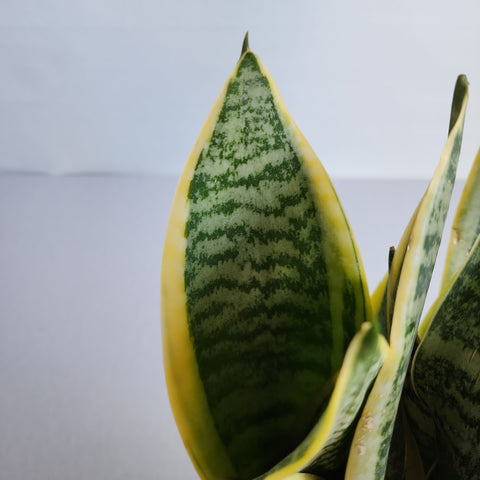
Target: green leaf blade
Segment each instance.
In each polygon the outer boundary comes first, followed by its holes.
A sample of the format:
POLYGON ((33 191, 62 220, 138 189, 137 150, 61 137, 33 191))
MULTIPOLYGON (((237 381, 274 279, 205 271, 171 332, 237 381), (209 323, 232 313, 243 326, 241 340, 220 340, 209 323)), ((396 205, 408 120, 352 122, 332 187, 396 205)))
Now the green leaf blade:
POLYGON ((480 216, 478 213, 480 210, 480 150, 479 150, 464 188, 457 210, 453 224, 447 255, 445 266, 444 276, 442 282, 442 289, 447 287, 449 283, 457 272, 465 262, 468 255, 477 237, 480 233, 480 216))
POLYGON ((420 455, 425 472, 430 472, 438 461, 439 452, 435 422, 431 411, 428 407, 418 396, 414 390, 412 380, 412 371, 410 366, 410 373, 407 377, 404 386, 401 402, 407 419, 418 448, 419 455, 420 455))
POLYGON ((352 302, 345 302, 341 316, 349 322, 333 320, 331 312, 332 301, 339 307, 350 287, 345 284, 344 294, 328 288, 329 276, 339 274, 332 271, 325 248, 326 229, 318 215, 318 210, 300 161, 276 110, 270 88, 253 54, 246 52, 227 90, 225 102, 208 147, 204 149, 197 165, 189 192, 190 212, 186 227, 187 237, 185 279, 190 333, 195 346, 199 371, 218 432, 242 478, 249 478, 264 470, 294 449, 310 429, 315 410, 308 419, 302 412, 311 397, 320 392, 319 406, 331 392, 322 388, 339 369, 344 349, 344 338, 351 338, 356 329, 352 302))
POLYGON ((401 261, 402 266, 394 303, 390 342, 390 351, 381 369, 370 394, 356 430, 347 467, 346 479, 365 480, 384 479, 392 432, 406 374, 416 336, 418 326, 437 253, 454 181, 460 150, 467 99, 467 79, 461 75, 457 80, 452 108, 451 118, 456 120, 450 124, 450 132, 437 169, 424 197, 419 206, 409 237, 409 247, 401 261))
POLYGON ((477 239, 464 267, 456 275, 433 315, 428 329, 424 336, 415 356, 412 371, 413 384, 418 395, 428 408, 436 424, 440 450, 449 452, 449 456, 439 454, 439 464, 435 472, 439 472, 440 478, 463 479, 468 478, 473 480, 480 478, 480 369, 480 356, 478 350, 480 343, 480 328, 478 312, 480 311, 480 239, 477 239))
POLYGON ((250 479, 267 471, 298 446, 313 426, 327 403, 346 350, 362 323, 371 319, 370 302, 361 260, 347 220, 328 176, 286 110, 271 76, 257 57, 245 46, 239 62, 220 95, 190 156, 178 187, 167 231, 162 268, 162 301, 165 368, 172 408, 183 439, 200 475, 206 479, 250 479))
POLYGON ((370 322, 365 322, 353 339, 346 353, 345 358, 329 402, 324 412, 303 442, 296 449, 265 475, 261 476, 256 480, 283 480, 295 472, 301 471, 323 476, 328 478, 332 473, 344 468, 349 442, 351 438, 351 428, 354 424, 364 400, 366 393, 382 364, 388 351, 388 346, 384 337, 378 333, 377 327, 370 322))

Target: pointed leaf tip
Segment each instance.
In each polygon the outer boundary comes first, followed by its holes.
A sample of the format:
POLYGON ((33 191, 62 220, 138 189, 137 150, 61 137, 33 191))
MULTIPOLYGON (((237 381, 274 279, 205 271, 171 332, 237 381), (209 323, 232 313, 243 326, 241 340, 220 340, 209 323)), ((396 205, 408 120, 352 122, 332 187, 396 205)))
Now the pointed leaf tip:
POLYGON ((468 94, 468 89, 469 83, 465 74, 460 74, 457 78, 452 102, 451 113, 449 128, 449 133, 457 121, 461 111, 464 97, 468 94))
POLYGON ((242 46, 241 56, 243 56, 249 49, 249 40, 248 35, 249 37, 249 32, 247 31, 244 38, 242 46))

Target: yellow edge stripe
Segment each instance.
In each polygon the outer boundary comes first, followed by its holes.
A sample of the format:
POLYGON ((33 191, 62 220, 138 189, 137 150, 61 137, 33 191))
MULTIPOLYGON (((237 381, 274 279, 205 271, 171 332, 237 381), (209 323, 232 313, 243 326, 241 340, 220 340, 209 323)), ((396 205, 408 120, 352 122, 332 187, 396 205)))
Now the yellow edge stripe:
POLYGON ((167 228, 163 252, 161 281, 162 315, 162 332, 165 375, 172 409, 179 431, 193 463, 200 477, 204 479, 216 479, 215 474, 210 469, 213 464, 217 473, 223 478, 234 477, 235 471, 228 458, 224 446, 219 437, 211 416, 203 386, 200 380, 194 349, 190 339, 188 327, 186 306, 187 302, 184 280, 186 243, 185 228, 189 213, 188 192, 200 154, 209 143, 225 100, 228 85, 237 72, 238 64, 229 77, 216 100, 189 156, 176 190, 167 228))
MULTIPOLYGON (((417 357, 423 346, 423 344, 427 336, 429 330, 440 308, 448 296, 457 279, 461 276, 464 266, 469 262, 470 254, 465 260, 461 267, 458 269, 448 283, 443 289, 441 293, 434 303, 425 317, 423 324, 421 326, 421 335, 419 330, 419 334, 420 342, 412 361, 411 374, 411 379, 414 391, 420 399, 421 397, 417 391, 414 377, 415 365, 417 357)), ((480 242, 480 234, 472 246, 471 250, 472 252, 477 249, 480 242)))
MULTIPOLYGON (((327 407, 319 423, 318 431, 315 435, 313 440, 306 450, 305 454, 295 461, 265 477, 264 480, 284 480, 295 473, 306 467, 318 454, 325 444, 333 430, 338 412, 345 397, 345 392, 352 379, 352 371, 358 355, 362 348, 363 339, 373 327, 370 322, 365 322, 352 340, 346 352, 342 366, 336 383, 327 407)), ((385 358, 389 349, 387 341, 380 333, 378 336, 378 344, 381 357, 385 358)))
POLYGON ((377 376, 373 387, 369 395, 358 424, 355 431, 354 438, 351 444, 345 475, 345 480, 373 480, 370 470, 376 466, 368 463, 376 460, 375 456, 368 455, 370 452, 370 447, 368 443, 368 438, 374 431, 377 432, 379 427, 376 417, 379 413, 374 406, 383 404, 385 398, 390 394, 392 382, 396 375, 400 358, 400 352, 390 349, 384 362, 377 376))
MULTIPOLYGON (((432 305, 419 329, 419 336, 421 340, 420 344, 416 351, 417 354, 420 350, 423 342, 438 311, 445 300, 454 284, 462 273, 464 266, 468 263, 470 255, 468 255, 461 266, 449 280, 445 287, 442 289, 441 293, 432 305)), ((480 241, 480 236, 479 234, 470 251, 473 252, 477 248, 480 241)), ((413 365, 411 371, 414 371, 413 365)))
MULTIPOLYGON (((465 114, 468 97, 468 91, 464 97, 462 102, 461 111, 455 124, 448 136, 447 141, 441 155, 441 160, 434 173, 432 180, 418 209, 417 219, 411 233, 410 247, 406 255, 413 258, 406 261, 402 270, 395 302, 390 341, 392 348, 403 350, 405 335, 405 327, 404 322, 395 321, 395 317, 403 318, 407 315, 408 304, 406 298, 415 286, 417 282, 417 266, 422 263, 423 251, 419 243, 424 236, 422 232, 429 227, 424 221, 426 210, 428 211, 430 201, 438 187, 442 175, 441 174, 444 169, 454 145, 455 138, 458 132, 463 126, 463 121, 465 114)), ((420 338, 428 327, 427 322, 424 321, 418 332, 420 338)))
MULTIPOLYGON (((456 258, 462 250, 466 248, 464 238, 464 231, 468 236, 472 229, 471 222, 472 207, 471 202, 473 197, 475 203, 474 207, 478 205, 479 192, 475 195, 477 189, 480 176, 480 149, 479 149, 468 177, 457 208, 452 227, 450 240, 445 262, 445 267, 442 280, 442 286, 441 290, 446 287, 459 265, 463 264, 463 259, 459 262, 456 258)), ((475 216, 475 223, 476 225, 477 216, 475 216)), ((466 252, 465 258, 469 252, 466 252)))
MULTIPOLYGON (((454 279, 451 279, 449 283, 444 287, 442 289, 441 293, 436 299, 428 311, 418 329, 418 336, 420 340, 420 344, 416 351, 418 351, 425 335, 427 332, 433 319, 444 300, 446 295, 450 289, 454 279)), ((411 370, 413 373, 413 366, 411 370)))
MULTIPOLYGON (((237 72, 238 64, 224 86, 211 111, 189 156, 175 194, 166 234, 162 264, 162 330, 165 374, 173 413, 179 430, 188 452, 200 476, 206 479, 215 478, 209 468, 212 464, 223 469, 225 477, 232 476, 234 471, 212 421, 204 390, 200 380, 193 348, 188 331, 184 277, 186 240, 184 234, 188 213, 188 191, 200 153, 209 142, 223 105, 228 84, 237 72)), ((371 309, 365 275, 358 250, 335 191, 322 165, 288 113, 274 81, 263 63, 256 57, 261 70, 269 82, 285 127, 290 131, 292 140, 310 177, 318 203, 329 217, 330 222, 336 231, 333 238, 328 239, 332 245, 340 245, 340 250, 345 253, 343 267, 350 278, 361 276, 367 321, 371 319, 371 309)), ((338 357, 343 339, 342 323, 340 318, 336 334, 338 357)), ((334 302, 341 302, 340 298, 334 302)))
POLYGON ((321 477, 311 474, 301 473, 297 473, 295 474, 290 476, 285 479, 286 480, 323 480, 323 477, 321 477))
POLYGON ((410 245, 412 232, 415 223, 417 218, 419 209, 425 197, 425 194, 424 196, 418 205, 407 226, 402 236, 394 255, 388 276, 389 280, 387 287, 387 327, 389 332, 391 332, 391 325, 398 286, 406 253, 410 245))
POLYGON ((455 255, 458 255, 458 238, 462 236, 462 230, 464 230, 463 221, 475 188, 479 179, 480 169, 480 151, 479 149, 470 173, 468 177, 457 208, 452 227, 452 232, 447 253, 441 288, 438 296, 434 303, 429 310, 419 328, 418 333, 420 339, 423 339, 429 328, 432 321, 459 274, 468 260, 468 253, 474 249, 472 248, 465 252, 465 256, 461 262, 455 262, 457 266, 452 269, 452 262, 455 255))
POLYGON ((378 316, 383 300, 385 294, 387 289, 388 279, 388 273, 384 275, 384 276, 380 282, 377 286, 371 297, 372 315, 374 319, 378 316))
MULTIPOLYGON (((353 280, 351 284, 355 286, 358 276, 361 280, 361 291, 355 291, 355 297, 364 297, 364 307, 357 303, 356 319, 360 319, 355 328, 360 328, 361 321, 371 321, 372 317, 370 301, 365 273, 359 250, 344 212, 330 178, 312 148, 291 117, 284 103, 274 80, 266 67, 260 59, 256 57, 258 64, 263 75, 267 78, 279 113, 285 128, 290 134, 290 138, 295 149, 299 154, 303 168, 311 183, 311 189, 323 216, 327 218, 327 223, 331 228, 326 229, 324 242, 325 248, 328 246, 332 253, 332 258, 335 258, 335 252, 341 251, 341 268, 345 273, 346 277, 353 280)), ((333 350, 332 357, 332 363, 335 369, 341 364, 343 353, 343 344, 344 340, 342 310, 343 301, 342 292, 335 283, 335 279, 329 274, 331 298, 333 350)))
MULTIPOLYGON (((407 316, 409 305, 408 298, 410 293, 415 290, 417 280, 417 268, 421 261, 423 250, 418 248, 423 229, 427 228, 424 221, 425 213, 431 198, 436 190, 454 143, 454 138, 462 127, 468 96, 468 92, 463 99, 460 113, 454 126, 448 136, 447 141, 441 155, 441 160, 435 171, 431 182, 414 215, 417 219, 409 237, 409 247, 406 253, 395 301, 390 338, 390 351, 382 367, 379 372, 369 396, 355 433, 347 465, 345 480, 372 480, 372 470, 376 468, 378 440, 380 434, 376 431, 379 427, 378 420, 385 412, 381 410, 392 391, 392 383, 396 376, 405 346, 405 324, 401 320, 407 316), (375 438, 374 445, 368 445, 363 442, 375 438), (360 450, 369 454, 363 456, 360 450), (415 257, 412 252, 418 252, 415 257)), ((410 223, 402 239, 402 243, 410 227, 410 223)))

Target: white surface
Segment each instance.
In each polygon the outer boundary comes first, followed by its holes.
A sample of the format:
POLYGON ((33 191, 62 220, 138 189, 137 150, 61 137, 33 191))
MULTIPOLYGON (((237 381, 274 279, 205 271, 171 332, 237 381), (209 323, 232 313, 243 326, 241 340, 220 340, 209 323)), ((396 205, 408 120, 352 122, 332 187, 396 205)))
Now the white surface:
MULTIPOLYGON (((467 158, 473 159, 479 144, 480 118, 480 2, 476 0, 405 0, 397 3, 380 0, 355 1, 281 0, 208 1, 184 0, 1 0, 0 11, 0 171, 87 172, 132 172, 179 173, 216 97, 237 61, 244 33, 250 30, 251 46, 269 68, 292 115, 333 177, 430 177, 444 144, 454 83, 459 73, 466 73, 471 83, 471 103, 467 114, 464 149, 467 158)), ((466 175, 466 168, 460 167, 460 175, 466 175)))
MULTIPOLYGON (((193 480, 197 477, 185 452, 171 414, 163 376, 159 311, 159 282, 163 237, 176 180, 172 177, 152 176, 93 176, 65 177, 0 175, 0 478, 7 480, 193 480)), ((426 181, 408 181, 336 180, 335 184, 359 244, 371 290, 386 271, 388 247, 397 242, 426 186, 426 181)), ((431 288, 437 292, 438 279, 431 288)))

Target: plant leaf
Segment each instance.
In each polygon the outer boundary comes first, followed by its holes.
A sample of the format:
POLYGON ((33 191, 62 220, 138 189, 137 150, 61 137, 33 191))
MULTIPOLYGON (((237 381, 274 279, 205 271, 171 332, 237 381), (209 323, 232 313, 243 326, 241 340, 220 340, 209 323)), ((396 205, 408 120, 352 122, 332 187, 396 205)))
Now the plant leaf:
POLYGON ((463 256, 463 264, 451 278, 438 301, 434 305, 428 314, 428 325, 414 358, 412 369, 413 386, 420 399, 426 406, 436 425, 439 448, 438 465, 435 471, 436 478, 464 479, 480 479, 480 356, 477 351, 480 347, 480 326, 479 319, 480 297, 480 238, 478 234, 473 246, 468 246, 477 229, 478 211, 477 203, 480 191, 478 155, 466 185, 455 221, 458 229, 460 241, 454 245, 450 255, 451 263, 459 263, 463 256), (468 212, 466 208, 473 208, 476 216, 468 212))
POLYGON ((392 437, 391 446, 386 469, 385 480, 425 480, 426 476, 424 471, 423 464, 418 445, 415 437, 412 431, 410 423, 404 407, 403 396, 399 406, 392 437))
POLYGON ((162 332, 166 379, 173 412, 186 447, 201 477, 207 479, 249 479, 266 472, 295 448, 309 432, 327 402, 347 348, 361 324, 371 318, 370 303, 362 264, 345 215, 325 170, 287 112, 272 78, 261 62, 250 50, 246 41, 239 61, 212 109, 188 160, 176 192, 166 235, 162 267, 162 332))
POLYGON ((480 233, 480 150, 479 150, 466 183, 459 203, 457 209, 451 232, 451 236, 448 249, 442 287, 445 288, 459 269, 464 263, 477 237, 480 233))
MULTIPOLYGON (((478 214, 480 207, 480 150, 479 150, 466 183, 454 218, 447 256, 441 292, 435 303, 430 309, 418 330, 419 337, 422 339, 443 303, 453 280, 466 262, 476 238, 480 232, 480 218, 478 214)), ((439 420, 434 417, 434 410, 415 394, 410 378, 405 384, 403 400, 417 440, 425 466, 430 468, 438 462, 441 456, 441 447, 438 443, 438 434, 434 423, 439 420)))
POLYGON ((340 468, 344 468, 348 447, 343 440, 350 440, 351 436, 349 428, 354 422, 363 403, 365 396, 383 361, 388 351, 388 345, 384 337, 380 335, 374 325, 370 322, 365 322, 352 341, 346 353, 343 364, 327 407, 317 423, 302 443, 289 455, 265 475, 261 476, 256 480, 281 480, 298 471, 306 471, 327 476, 329 472, 333 472, 340 468))
POLYGON ((388 280, 388 275, 386 275, 377 286, 374 292, 371 297, 372 309, 372 316, 374 320, 379 326, 380 332, 384 337, 388 337, 387 312, 387 302, 388 280))
POLYGON ((405 444, 405 461, 404 480, 425 480, 426 476, 424 471, 423 464, 416 439, 413 433, 407 415, 402 407, 401 414, 405 444))
POLYGON ((439 455, 439 448, 437 440, 437 435, 435 423, 432 412, 422 400, 418 396, 415 392, 412 383, 411 366, 410 373, 405 380, 401 403, 403 405, 404 411, 416 443, 418 447, 418 452, 421 458, 425 473, 431 471, 438 461, 439 455))
MULTIPOLYGON (((390 351, 378 375, 357 426, 346 470, 346 479, 369 480, 384 478, 392 432, 403 385, 416 335, 417 330, 439 245, 454 181, 460 150, 468 91, 468 83, 465 76, 460 76, 456 84, 452 106, 449 135, 438 166, 433 178, 418 208, 409 240, 409 246, 401 262, 402 266, 395 298, 390 339, 390 351)), ((392 263, 392 270, 396 260, 397 252, 392 263)))

